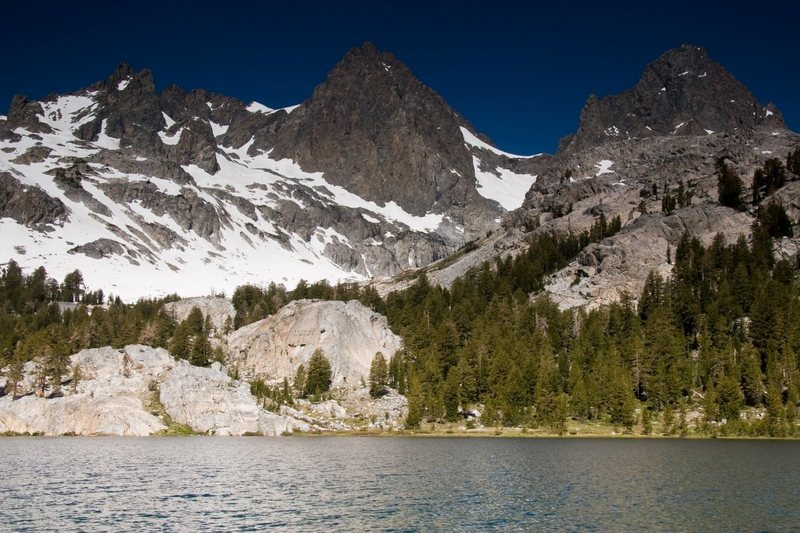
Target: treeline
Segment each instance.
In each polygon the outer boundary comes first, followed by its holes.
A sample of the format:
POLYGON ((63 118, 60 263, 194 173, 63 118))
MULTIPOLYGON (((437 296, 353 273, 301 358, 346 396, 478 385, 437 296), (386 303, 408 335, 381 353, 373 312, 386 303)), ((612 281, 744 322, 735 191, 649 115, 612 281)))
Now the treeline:
POLYGON ((185 358, 194 364, 204 366, 223 357, 220 347, 211 343, 212 329, 209 319, 195 308, 183 322, 179 323, 163 309, 164 304, 178 300, 176 295, 155 299, 142 299, 132 304, 126 304, 115 298, 104 304, 102 291, 91 292, 84 289, 84 280, 79 270, 69 273, 61 284, 49 277, 44 267, 37 268, 30 275, 24 275, 18 264, 11 259, 0 272, 0 368, 8 366, 6 393, 15 391, 17 382, 21 379, 24 363, 37 360, 36 375, 40 394, 44 394, 46 388, 53 394, 58 394, 62 381, 71 377, 67 375, 70 355, 83 349, 110 346, 117 348, 136 343, 169 349, 176 357, 185 358), (76 305, 63 305, 64 301, 76 305))
POLYGON ((325 280, 310 284, 301 279, 295 289, 289 292, 282 284, 271 283, 266 287, 261 287, 250 284, 238 287, 235 291, 231 300, 235 310, 235 316, 231 329, 236 329, 265 318, 275 313, 291 301, 303 299, 339 300, 343 301, 358 300, 366 306, 376 310, 382 309, 382 301, 376 290, 372 287, 362 287, 355 283, 342 282, 332 285, 325 280))

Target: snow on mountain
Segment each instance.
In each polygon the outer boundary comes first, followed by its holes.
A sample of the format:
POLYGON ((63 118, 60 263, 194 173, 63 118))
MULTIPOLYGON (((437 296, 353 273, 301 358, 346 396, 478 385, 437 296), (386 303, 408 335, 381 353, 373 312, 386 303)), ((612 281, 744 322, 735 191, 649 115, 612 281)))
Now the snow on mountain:
POLYGON ((541 156, 543 154, 535 154, 527 156, 511 154, 498 149, 495 147, 483 141, 474 134, 464 127, 462 126, 460 130, 463 136, 465 144, 469 147, 473 147, 478 148, 492 152, 494 154, 513 159, 528 159, 541 156))
POLYGON ((527 192, 536 181, 537 176, 528 174, 518 174, 499 166, 491 171, 482 171, 481 160, 473 155, 473 160, 478 187, 478 193, 486 198, 497 201, 504 209, 510 211, 520 207, 523 203, 527 192))
POLYGON ((0 131, 0 262, 12 258, 28 270, 43 264, 56 280, 79 268, 91 286, 127 300, 176 292, 181 296, 204 295, 212 291, 229 292, 243 283, 264 284, 275 282, 292 287, 300 280, 361 280, 392 275, 436 261, 459 249, 464 243, 497 228, 504 213, 520 206, 537 176, 520 169, 519 163, 534 159, 501 152, 469 131, 465 121, 395 57, 366 44, 349 52, 305 103, 277 109, 199 90, 187 91, 173 85, 158 93, 151 72, 120 65, 107 79, 75 93, 35 101, 15 96, 0 131))
POLYGON ((485 198, 496 201, 506 210, 511 211, 521 206, 530 187, 536 182, 537 176, 531 174, 515 172, 501 166, 505 162, 509 160, 523 160, 537 158, 542 154, 523 156, 507 153, 483 141, 463 126, 460 129, 465 145, 469 149, 477 149, 472 151, 473 166, 477 183, 477 192, 485 198), (480 157, 482 152, 487 152, 493 156, 491 159, 500 161, 501 165, 490 165, 484 166, 480 157))
POLYGON ((239 163, 220 156, 223 170, 212 177, 194 165, 183 168, 195 179, 195 184, 182 185, 170 180, 131 173, 126 174, 104 165, 89 162, 92 176, 81 180, 81 186, 102 208, 73 198, 54 181, 52 171, 62 167, 62 160, 96 155, 102 149, 118 148, 119 141, 102 134, 95 143, 86 143, 75 138, 70 131, 92 117, 76 115, 93 106, 89 97, 66 97, 45 106, 47 123, 56 131, 51 134, 33 134, 19 127, 14 131, 21 139, 0 141, 0 172, 9 172, 26 187, 38 188, 65 205, 69 213, 67 220, 44 231, 18 223, 11 218, 0 218, 0 257, 13 257, 27 269, 43 264, 52 276, 60 279, 71 270, 80 269, 93 286, 127 299, 176 292, 183 295, 206 294, 212 290, 231 292, 239 284, 273 281, 292 286, 301 279, 358 280, 365 276, 337 265, 323 255, 325 245, 333 239, 346 242, 348 238, 320 227, 309 239, 283 233, 256 211, 254 220, 232 206, 223 206, 214 193, 215 188, 236 192, 256 202, 263 193, 254 195, 252 185, 279 185, 288 180, 308 181, 313 186, 325 187, 322 177, 303 174, 288 162, 274 162, 263 156, 239 163), (207 202, 222 207, 227 218, 213 241, 183 227, 168 214, 157 214, 137 200, 118 204, 105 194, 102 185, 122 182, 154 184, 160 193, 174 197, 189 189, 207 202), (105 253, 99 258, 75 252, 76 247, 103 240, 134 248, 132 254, 105 253), (145 228, 149 225, 158 226, 175 235, 175 244, 162 246, 147 238, 145 228), (21 161, 20 157, 35 148, 50 150, 49 155, 40 161, 21 161), (292 170, 292 178, 280 176, 279 171, 287 168, 292 170))
MULTIPOLYGON (((167 294, 202 295, 215 291, 231 292, 240 284, 278 282, 292 288, 299 280, 358 281, 420 265, 442 256, 425 236, 453 223, 440 212, 413 216, 393 201, 381 203, 365 200, 342 186, 327 182, 323 172, 305 172, 291 159, 272 160, 268 151, 253 149, 254 138, 238 147, 226 137, 232 125, 208 120, 213 137, 218 139, 216 158, 219 169, 213 174, 192 163, 166 173, 159 158, 121 145, 121 139, 109 135, 109 118, 98 112, 100 105, 96 90, 42 102, 38 120, 49 127, 50 133, 35 133, 23 127, 16 127, 0 139, 0 172, 21 185, 21 193, 36 190, 64 206, 64 217, 28 225, 6 213, 0 220, 0 258, 13 258, 27 270, 43 264, 56 280, 79 268, 91 286, 127 300, 167 294), (95 138, 89 142, 78 137, 81 128, 99 119, 100 124, 95 138), (188 203, 191 212, 184 215, 177 211, 174 203, 188 203), (202 231, 198 226, 209 223, 214 230, 202 231), (395 235, 412 235, 404 241, 395 235)), ((156 132, 164 150, 178 149, 192 125, 161 111, 166 128, 156 132)), ((501 204, 508 205, 490 181, 484 180, 484 193, 492 189, 501 204)), ((255 103, 246 109, 253 113, 255 103)), ((258 112, 269 109, 259 105, 258 112)))

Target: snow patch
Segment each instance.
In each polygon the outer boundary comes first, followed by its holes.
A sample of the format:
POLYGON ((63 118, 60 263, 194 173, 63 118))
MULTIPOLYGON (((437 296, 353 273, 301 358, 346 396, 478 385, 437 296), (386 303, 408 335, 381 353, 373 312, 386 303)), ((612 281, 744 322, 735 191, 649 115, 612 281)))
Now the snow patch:
POLYGON ((166 114, 167 113, 162 112, 162 115, 166 123, 166 129, 170 129, 175 123, 175 120, 174 120, 166 114))
POLYGON ((273 112, 273 109, 266 106, 257 102, 253 101, 246 108, 248 112, 254 113, 258 113, 269 114, 273 112))
POLYGON ((496 201, 508 212, 521 207, 529 188, 536 182, 537 175, 517 174, 501 167, 496 167, 495 173, 481 171, 481 161, 473 155, 473 163, 477 184, 477 192, 485 198, 496 201))
POLYGON ((598 169, 594 176, 598 176, 609 173, 614 173, 615 171, 609 169, 614 165, 614 161, 610 160, 600 160, 594 166, 598 169))
POLYGON ((537 157, 541 155, 541 153, 528 156, 517 155, 502 151, 494 147, 483 141, 467 129, 463 127, 460 127, 464 140, 468 148, 473 147, 487 150, 495 154, 514 159, 527 159, 537 157))
POLYGON ((216 137, 223 135, 228 131, 230 125, 220 125, 212 121, 209 121, 212 131, 213 136, 216 137))
POLYGON ((765 114, 766 117, 771 116, 774 114, 772 111, 766 108, 764 108, 765 114))
POLYGON ((171 145, 177 145, 180 140, 181 135, 184 129, 182 126, 174 134, 170 135, 162 131, 158 131, 158 135, 164 144, 171 145))
POLYGON ((604 134, 607 136, 619 136, 620 132, 618 128, 616 126, 612 126, 604 130, 604 134))
POLYGON ((54 101, 41 103, 43 111, 43 115, 38 115, 40 121, 50 126, 53 130, 71 135, 74 130, 91 121, 95 118, 93 111, 97 104, 94 99, 88 96, 76 96, 60 96, 54 101))
POLYGON ((688 71, 685 71, 679 74, 679 77, 681 77, 689 74, 691 72, 687 70, 688 71))
POLYGON ((117 88, 118 91, 122 91, 126 89, 126 88, 129 84, 131 80, 131 78, 126 78, 118 83, 117 88))
POLYGON ((703 130, 709 135, 716 133, 713 130, 705 129, 703 130))
POLYGON ((120 139, 115 138, 111 137, 106 134, 106 130, 107 120, 103 119, 100 132, 97 139, 93 144, 101 148, 109 150, 118 150, 120 147, 120 139))
POLYGON ((362 218, 368 222, 377 224, 381 222, 378 219, 368 215, 364 213, 361 213, 362 218))
POLYGON ((704 74, 698 75, 698 78, 703 78, 707 77, 707 72, 702 73, 704 74))

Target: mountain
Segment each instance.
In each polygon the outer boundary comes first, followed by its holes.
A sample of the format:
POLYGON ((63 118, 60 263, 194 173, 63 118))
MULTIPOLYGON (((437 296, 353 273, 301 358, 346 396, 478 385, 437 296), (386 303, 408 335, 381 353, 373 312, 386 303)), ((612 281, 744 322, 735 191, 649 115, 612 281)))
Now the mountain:
POLYGON ((761 105, 744 85, 738 81, 721 65, 711 59, 705 49, 693 45, 685 44, 664 54, 646 67, 640 81, 632 88, 620 94, 601 99, 591 96, 581 113, 578 131, 562 141, 559 150, 578 150, 623 139, 638 139, 662 136, 690 136, 742 130, 749 131, 761 126, 786 129, 781 115, 773 105, 761 105))
MULTIPOLYGON (((596 306, 618 300, 624 294, 637 299, 651 269, 666 275, 672 270, 668 250, 673 250, 686 230, 708 245, 719 232, 731 242, 742 236, 749 238, 758 205, 749 206, 749 188, 754 172, 772 158, 785 163, 788 153, 800 147, 800 136, 788 130, 775 106, 761 104, 746 88, 698 46, 685 45, 666 52, 646 67, 640 81, 628 91, 600 99, 591 96, 581 114, 576 133, 563 139, 556 154, 517 160, 509 167, 516 172, 538 176, 521 207, 505 216, 502 230, 476 243, 473 251, 433 264, 425 269, 433 282, 447 287, 472 267, 499 257, 515 256, 527 248, 532 236, 553 231, 581 233, 604 216, 608 221, 619 215, 622 225, 620 233, 584 248, 577 259, 549 279, 545 289, 561 307, 596 306), (743 212, 719 205, 717 187, 718 165, 722 160, 743 179, 748 209, 743 212), (690 199, 671 213, 661 212, 665 191, 674 197, 681 188, 690 199)), ((794 183, 798 176, 788 172, 788 185, 774 194, 797 223, 800 196, 794 183)), ((783 257, 796 256, 797 240, 785 238, 778 248, 783 257)), ((382 293, 405 286, 407 280, 379 284, 382 293)), ((773 200, 771 195, 761 200, 761 206, 773 200)))
POLYGON ((4 237, 0 254, 30 268, 42 264, 58 279, 76 268, 105 291, 126 298, 177 292, 185 296, 232 289, 240 284, 278 282, 291 287, 299 280, 358 280, 393 275, 447 256, 466 243, 498 227, 503 214, 520 206, 535 176, 512 170, 521 157, 501 152, 476 135, 471 125, 421 82, 398 59, 367 44, 349 52, 305 103, 278 110, 201 90, 186 91, 173 85, 158 93, 151 72, 121 65, 106 79, 74 93, 33 101, 17 95, 0 123, 0 228, 4 237))

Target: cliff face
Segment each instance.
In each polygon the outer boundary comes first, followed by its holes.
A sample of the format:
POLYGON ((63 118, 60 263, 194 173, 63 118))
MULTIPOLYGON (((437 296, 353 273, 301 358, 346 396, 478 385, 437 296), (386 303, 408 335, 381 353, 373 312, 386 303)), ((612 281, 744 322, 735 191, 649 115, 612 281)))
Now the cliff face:
POLYGON ((408 68, 392 54, 380 52, 368 43, 349 52, 316 89, 313 95, 287 118, 276 139, 275 156, 294 159, 307 171, 324 171, 327 178, 366 199, 382 204, 393 202, 414 215, 423 216, 430 212, 443 213, 458 210, 458 218, 464 218, 461 209, 472 204, 481 204, 488 218, 492 208, 477 192, 471 155, 464 144, 460 129, 466 122, 450 108, 440 96, 417 80, 408 68))
POLYGON ((291 382, 301 364, 306 366, 312 354, 319 348, 329 360, 332 368, 332 387, 354 389, 362 387, 362 382, 368 382, 370 365, 377 352, 382 352, 387 360, 401 347, 401 339, 388 328, 386 318, 371 311, 357 301, 346 302, 299 300, 290 303, 273 316, 246 326, 230 334, 227 340, 230 364, 235 365, 246 377, 257 377, 273 382, 279 382, 286 378, 291 382))

